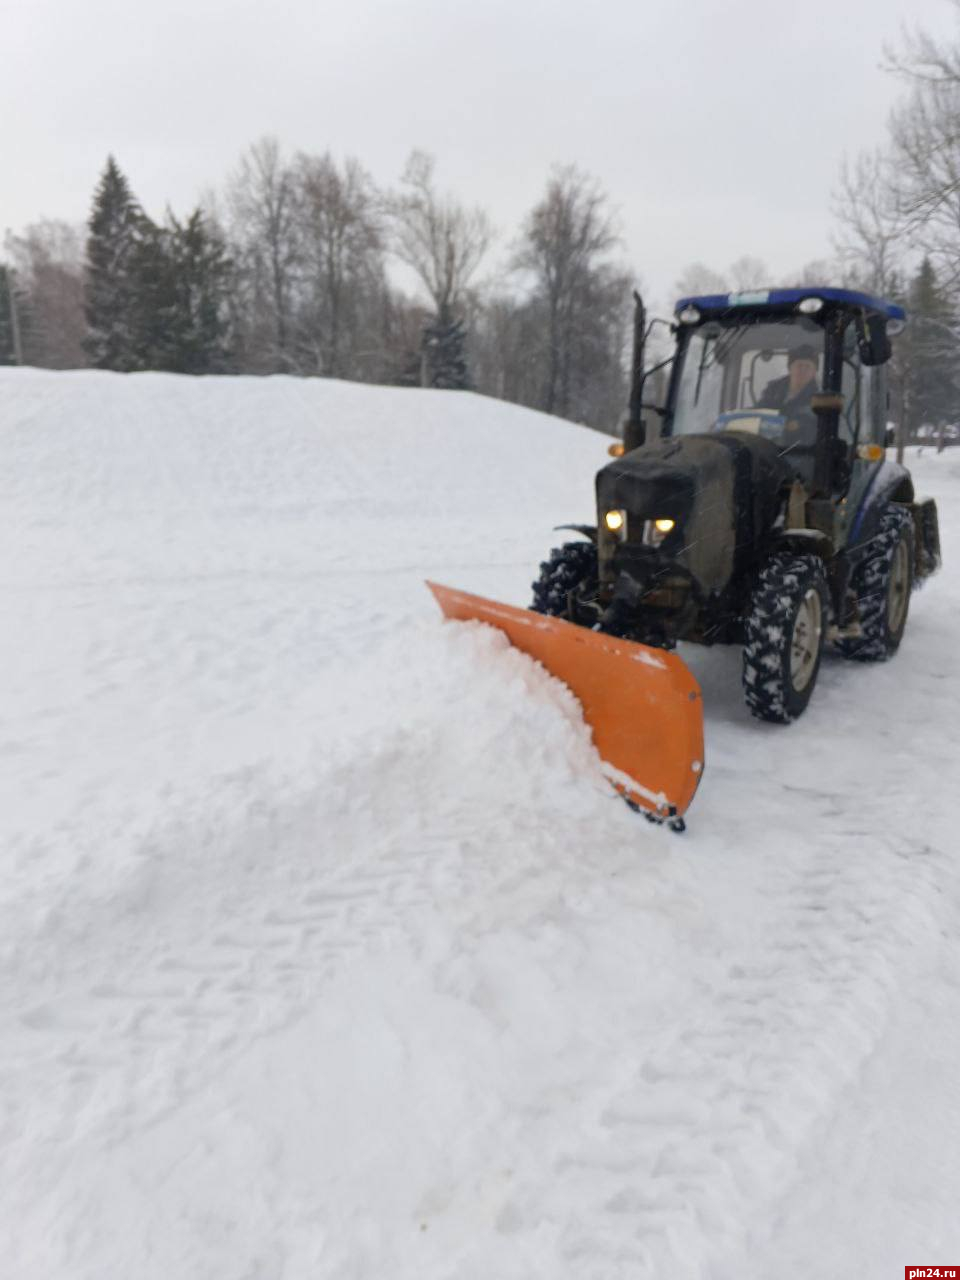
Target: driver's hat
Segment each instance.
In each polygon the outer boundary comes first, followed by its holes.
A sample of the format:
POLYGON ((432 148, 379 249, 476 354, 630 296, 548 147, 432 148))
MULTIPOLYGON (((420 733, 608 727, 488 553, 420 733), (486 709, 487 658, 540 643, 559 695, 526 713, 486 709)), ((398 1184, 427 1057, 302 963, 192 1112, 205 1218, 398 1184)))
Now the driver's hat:
POLYGON ((811 345, 801 345, 791 349, 788 353, 788 366, 798 360, 806 360, 816 364, 818 363, 819 353, 815 347, 811 345))

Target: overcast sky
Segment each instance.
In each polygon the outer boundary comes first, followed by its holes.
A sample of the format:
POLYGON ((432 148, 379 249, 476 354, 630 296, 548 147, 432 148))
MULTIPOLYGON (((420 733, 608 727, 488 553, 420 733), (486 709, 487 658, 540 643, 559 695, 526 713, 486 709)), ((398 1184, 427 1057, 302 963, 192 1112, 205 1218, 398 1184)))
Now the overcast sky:
POLYGON ((412 146, 436 155, 439 182, 466 202, 486 206, 507 244, 556 163, 575 163, 597 177, 618 209, 628 264, 658 305, 666 306, 682 268, 698 259, 721 270, 745 253, 762 258, 776 278, 830 252, 830 196, 842 157, 883 141, 887 116, 902 87, 881 69, 884 43, 898 45, 904 22, 952 36, 957 27, 949 0, 723 0, 341 0, 57 0, 8 0, 0 9, 0 228, 17 230, 43 217, 83 221, 108 151, 114 153, 146 211, 159 220, 168 203, 182 215, 210 188, 220 188, 246 146, 269 133, 288 149, 356 156, 382 185, 395 181, 412 146))

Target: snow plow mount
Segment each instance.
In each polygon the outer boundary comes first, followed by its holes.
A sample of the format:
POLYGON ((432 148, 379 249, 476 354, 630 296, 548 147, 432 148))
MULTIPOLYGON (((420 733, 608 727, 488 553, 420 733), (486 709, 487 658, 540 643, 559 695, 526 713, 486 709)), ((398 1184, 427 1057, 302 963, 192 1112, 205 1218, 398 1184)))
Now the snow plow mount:
POLYGON ((540 662, 547 672, 565 684, 578 700, 608 781, 634 810, 676 832, 686 829, 683 817, 695 794, 704 770, 702 695, 696 680, 677 653, 595 631, 546 614, 538 613, 427 582, 447 619, 486 623, 502 631, 514 646, 540 662))

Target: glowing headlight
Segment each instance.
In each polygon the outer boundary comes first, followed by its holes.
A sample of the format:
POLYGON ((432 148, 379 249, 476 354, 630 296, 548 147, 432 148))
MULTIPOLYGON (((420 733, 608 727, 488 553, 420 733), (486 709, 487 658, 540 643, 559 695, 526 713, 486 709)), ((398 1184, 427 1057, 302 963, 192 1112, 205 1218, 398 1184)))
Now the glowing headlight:
POLYGON ((626 523, 626 513, 622 510, 611 510, 606 512, 604 519, 607 529, 618 534, 622 534, 625 529, 626 523))
POLYGON ((650 546, 658 546, 663 542, 667 535, 673 531, 676 526, 675 520, 668 518, 657 518, 644 521, 643 542, 650 546))

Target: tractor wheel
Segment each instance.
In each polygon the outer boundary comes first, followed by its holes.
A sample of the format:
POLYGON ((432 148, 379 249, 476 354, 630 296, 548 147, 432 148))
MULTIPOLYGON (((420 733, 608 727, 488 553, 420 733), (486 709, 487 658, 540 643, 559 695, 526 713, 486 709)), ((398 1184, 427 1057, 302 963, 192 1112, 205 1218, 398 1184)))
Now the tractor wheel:
POLYGON ((899 646, 905 629, 913 580, 914 548, 913 527, 909 512, 893 505, 883 514, 870 552, 858 568, 852 584, 858 599, 862 636, 855 638, 838 640, 835 645, 843 656, 860 661, 882 661, 892 656, 899 646))
POLYGON ((754 590, 745 623, 742 675, 744 694, 749 709, 756 718, 786 724, 800 716, 809 701, 817 679, 829 612, 829 596, 821 561, 815 556, 791 555, 774 558, 764 567, 754 590))
POLYGON ((539 578, 532 584, 533 596, 531 608, 535 612, 563 618, 569 617, 569 594, 582 584, 596 585, 597 579, 597 551, 595 546, 587 541, 566 544, 551 551, 549 559, 541 563, 539 578))

